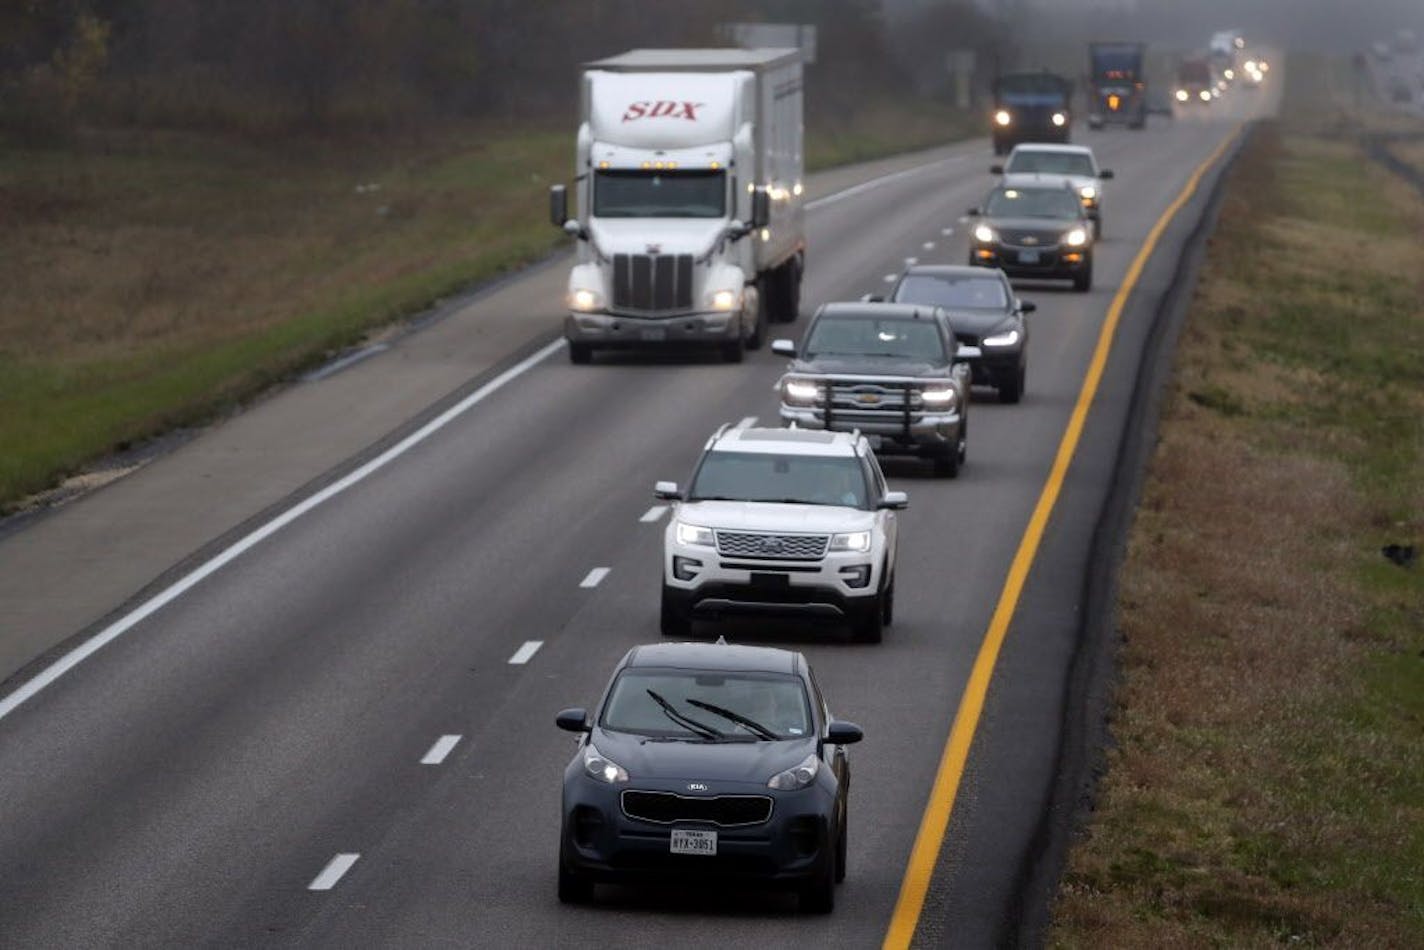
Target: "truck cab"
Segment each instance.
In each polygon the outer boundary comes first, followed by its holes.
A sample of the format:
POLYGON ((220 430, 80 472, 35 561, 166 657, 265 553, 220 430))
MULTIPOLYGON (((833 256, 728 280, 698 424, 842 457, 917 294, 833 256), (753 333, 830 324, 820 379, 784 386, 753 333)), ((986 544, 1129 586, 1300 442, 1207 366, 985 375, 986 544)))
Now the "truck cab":
POLYGON ((1070 105, 1073 87, 1070 81, 1047 71, 1005 74, 996 80, 993 89, 993 111, 991 119, 991 134, 995 155, 1002 155, 1021 142, 1048 142, 1065 143, 1069 141, 1071 130, 1071 116, 1070 105))
POLYGON ((1122 124, 1131 129, 1145 129, 1147 114, 1147 96, 1145 70, 1145 44, 1140 42, 1114 42, 1090 42, 1091 110, 1089 124, 1091 128, 1099 129, 1109 124, 1122 124))

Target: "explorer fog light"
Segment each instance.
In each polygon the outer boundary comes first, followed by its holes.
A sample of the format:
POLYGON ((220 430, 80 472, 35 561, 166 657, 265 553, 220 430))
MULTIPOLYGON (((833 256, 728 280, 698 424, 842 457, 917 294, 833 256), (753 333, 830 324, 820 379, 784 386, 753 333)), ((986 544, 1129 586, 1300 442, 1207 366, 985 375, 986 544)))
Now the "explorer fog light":
POLYGON ((871 576, 871 569, 869 564, 842 567, 839 572, 845 585, 852 589, 863 589, 869 585, 871 576))
POLYGON ((674 578, 680 581, 691 581, 695 579, 699 570, 703 567, 703 562, 699 560, 685 556, 675 555, 672 564, 672 571, 674 578))

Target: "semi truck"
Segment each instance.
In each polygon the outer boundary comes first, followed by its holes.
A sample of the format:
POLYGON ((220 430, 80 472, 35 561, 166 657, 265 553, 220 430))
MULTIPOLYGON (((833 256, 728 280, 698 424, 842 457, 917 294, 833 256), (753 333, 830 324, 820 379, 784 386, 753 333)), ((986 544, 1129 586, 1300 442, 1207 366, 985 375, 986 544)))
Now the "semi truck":
POLYGON ((1148 111, 1145 65, 1146 44, 1139 42, 1110 41, 1089 43, 1092 112, 1088 115, 1090 128, 1101 128, 1107 124, 1124 124, 1131 129, 1145 128, 1148 111))
POLYGON ((568 280, 565 331, 571 361, 585 364, 598 349, 699 345, 717 348, 726 360, 736 362, 765 340, 768 322, 791 322, 797 317, 805 256, 804 215, 802 58, 797 49, 641 49, 586 64, 581 79, 581 119, 577 135, 574 183, 576 214, 570 215, 568 188, 554 184, 550 193, 551 222, 576 239, 577 255, 568 280))
POLYGON ((1004 74, 996 79, 993 86, 993 111, 991 119, 991 135, 995 155, 1003 155, 1020 142, 1045 142, 1068 143, 1071 132, 1071 116, 1070 107, 1073 85, 1070 81, 1047 71, 1004 74))
POLYGON ((1214 81, 1211 66, 1205 57, 1194 57, 1183 60, 1179 65, 1177 72, 1177 81, 1174 97, 1177 103, 1184 107, 1207 105, 1214 100, 1214 81))

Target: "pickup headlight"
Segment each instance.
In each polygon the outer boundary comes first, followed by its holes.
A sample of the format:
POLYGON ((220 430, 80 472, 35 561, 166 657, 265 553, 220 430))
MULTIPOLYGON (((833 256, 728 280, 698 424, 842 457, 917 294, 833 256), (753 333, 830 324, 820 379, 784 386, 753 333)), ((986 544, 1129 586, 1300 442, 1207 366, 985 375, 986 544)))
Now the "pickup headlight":
POLYGON ((1051 119, 1053 125, 1060 128, 1066 125, 1067 121, 1067 114, 1060 112, 1054 112, 1051 119))
POLYGON ((783 401, 791 405, 813 405, 820 399, 820 387, 815 383, 807 380, 789 379, 783 382, 781 390, 783 401))
POLYGON ((866 553, 870 551, 871 543, 871 534, 869 530, 832 535, 829 546, 829 550, 835 552, 845 552, 866 553))
POLYGON ((973 232, 973 237, 978 241, 982 243, 995 243, 998 239, 996 232, 986 224, 981 224, 976 226, 973 232))
POLYGON ((685 545, 714 546, 715 542, 713 531, 709 528, 690 524, 679 521, 676 526, 676 537, 678 542, 685 545))
POLYGON ((583 749, 583 766, 587 775, 596 780, 609 784, 627 783, 630 777, 624 768, 603 756, 592 744, 588 742, 583 749))
POLYGON ((952 386, 940 388, 928 388, 922 391, 922 400, 927 408, 938 409, 945 409, 953 407, 957 400, 958 396, 957 390, 952 386))
POLYGON ((1096 187, 1091 185, 1086 185, 1081 187, 1079 192, 1081 197, 1088 201, 1095 200, 1098 196, 1098 192, 1096 187))
POLYGON ((601 294, 593 290, 580 288, 571 292, 568 299, 568 305, 571 310, 582 312, 591 312, 603 309, 603 303, 601 294))
POLYGON ((812 753, 796 766, 776 774, 767 783, 768 788, 779 790, 794 790, 807 787, 814 781, 819 771, 820 761, 816 754, 812 753))
POLYGON ((1064 236, 1064 242, 1070 247, 1082 247, 1087 243, 1088 237, 1086 230, 1082 228, 1074 228, 1064 236))
POLYGON ((1016 328, 1009 331, 985 337, 981 342, 983 346, 994 347, 1007 347, 1015 345, 1019 342, 1020 334, 1016 328))
POLYGON ((1012 115, 1006 110, 997 110, 994 116, 995 123, 1001 127, 1006 127, 1010 125, 1012 121, 1012 115))
POLYGON ((731 311, 737 309, 741 304, 741 295, 739 291, 730 289, 723 289, 711 292, 707 296, 707 305, 710 309, 718 311, 731 311))
POLYGON ((1184 89, 1178 89, 1175 93, 1175 98, 1180 102, 1186 103, 1189 97, 1188 92, 1184 89))

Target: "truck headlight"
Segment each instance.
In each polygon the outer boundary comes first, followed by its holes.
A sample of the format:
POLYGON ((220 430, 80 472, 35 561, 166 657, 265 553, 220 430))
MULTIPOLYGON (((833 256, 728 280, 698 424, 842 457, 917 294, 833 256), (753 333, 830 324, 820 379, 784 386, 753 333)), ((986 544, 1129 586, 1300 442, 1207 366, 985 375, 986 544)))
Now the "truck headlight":
POLYGON ((732 311, 741 305, 741 295, 739 291, 730 289, 723 289, 709 293, 707 297, 707 304, 710 309, 718 311, 732 311))
POLYGON ((1185 89, 1178 89, 1175 93, 1175 97, 1178 102, 1184 103, 1188 101, 1189 95, 1185 89))
POLYGON ((571 292, 568 299, 568 305, 571 310, 582 312, 592 312, 602 309, 602 301, 601 294, 593 290, 580 288, 571 292))
POLYGON ((958 397, 957 390, 951 386, 940 388, 928 388, 922 391, 922 400, 927 408, 942 409, 953 407, 958 397))
POLYGON ((1074 228, 1064 236, 1064 242, 1071 247, 1082 247, 1087 243, 1088 237, 1086 230, 1082 228, 1074 228))
POLYGON ((807 787, 814 781, 819 771, 820 761, 816 754, 812 753, 796 766, 776 774, 767 783, 767 787, 776 790, 794 790, 807 787))
POLYGON ((866 553, 870 551, 871 543, 871 534, 869 530, 837 534, 832 535, 829 546, 829 550, 835 552, 845 552, 866 553))
POLYGON ((1210 102, 1213 96, 1211 91, 1207 90, 1201 90, 1199 94, 1200 99, 1204 102, 1210 102))
POLYGON ((996 124, 1002 127, 1006 127, 1010 125, 1012 121, 1012 115, 1006 110, 1001 109, 995 112, 994 119, 996 124))
POLYGON ((1098 192, 1095 186, 1090 185, 1086 185, 1081 187, 1079 192, 1081 197, 1085 200, 1090 201, 1094 200, 1098 197, 1098 192))
POLYGON ((973 232, 973 237, 978 241, 982 243, 995 243, 997 240, 997 236, 994 230, 986 224, 981 224, 976 226, 973 232))
POLYGON ((685 545, 714 546, 715 542, 712 529, 705 527, 690 524, 679 521, 676 526, 676 537, 678 542, 685 545))
POLYGON ((1019 341, 1020 337, 1020 332, 1016 329, 1012 329, 1006 332, 988 336, 982 339, 981 345, 991 347, 1007 347, 1016 345, 1019 341))
POLYGON ((782 382, 782 393, 783 401, 789 404, 802 405, 811 405, 818 401, 820 394, 820 387, 813 382, 805 380, 789 379, 782 382))
POLYGON ((629 779, 628 774, 624 768, 603 756, 590 742, 585 745, 583 752, 583 764, 586 774, 599 781, 609 784, 627 783, 629 779))
POLYGON ((1051 118, 1052 124, 1056 127, 1062 127, 1066 125, 1067 121, 1067 117, 1065 113, 1059 112, 1054 112, 1051 118))

